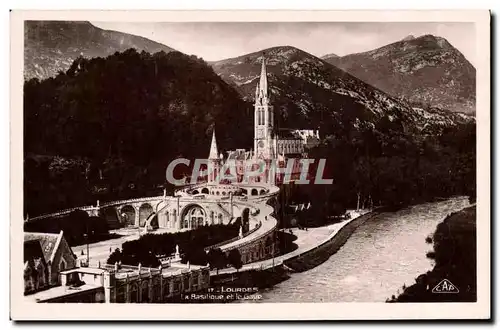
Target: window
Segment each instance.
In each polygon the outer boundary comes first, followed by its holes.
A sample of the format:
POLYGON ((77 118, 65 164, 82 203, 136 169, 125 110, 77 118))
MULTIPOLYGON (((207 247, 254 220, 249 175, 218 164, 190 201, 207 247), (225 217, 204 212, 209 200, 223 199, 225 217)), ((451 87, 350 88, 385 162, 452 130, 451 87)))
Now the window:
POLYGON ((132 284, 130 288, 130 302, 133 303, 137 303, 138 301, 138 288, 137 284, 132 284))
POLYGON ((59 270, 60 272, 65 270, 67 265, 67 264, 63 257, 62 256, 59 264, 59 270))
POLYGON ((44 270, 45 270, 42 264, 40 263, 37 268, 37 273, 38 287, 40 288, 44 286, 45 284, 45 274, 44 270))
POLYGON ((141 302, 144 303, 148 303, 149 301, 149 285, 148 281, 143 281, 145 282, 142 282, 141 302))
POLYGON ((116 302, 119 303, 124 303, 126 302, 125 297, 126 293, 126 289, 125 286, 122 286, 117 289, 116 298, 116 302))

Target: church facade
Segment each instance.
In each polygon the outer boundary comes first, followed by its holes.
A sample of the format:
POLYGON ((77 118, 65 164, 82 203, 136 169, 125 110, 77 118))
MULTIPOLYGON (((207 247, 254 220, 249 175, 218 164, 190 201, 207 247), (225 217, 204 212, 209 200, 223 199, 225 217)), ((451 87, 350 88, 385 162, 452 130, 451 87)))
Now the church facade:
POLYGON ((319 130, 297 130, 284 129, 278 130, 275 124, 274 110, 269 93, 266 64, 263 56, 259 82, 256 86, 254 108, 254 141, 252 150, 239 149, 228 151, 224 160, 223 153, 219 153, 214 129, 208 161, 209 175, 208 179, 209 183, 214 183, 221 171, 226 171, 223 167, 225 163, 234 161, 236 170, 236 182, 240 183, 247 179, 249 183, 263 183, 273 185, 280 185, 287 173, 293 181, 299 179, 302 167, 300 160, 307 157, 307 149, 319 144, 319 130), (245 172, 259 167, 259 162, 265 164, 264 169, 261 174, 245 179, 245 172), (290 160, 292 165, 288 166, 290 160))

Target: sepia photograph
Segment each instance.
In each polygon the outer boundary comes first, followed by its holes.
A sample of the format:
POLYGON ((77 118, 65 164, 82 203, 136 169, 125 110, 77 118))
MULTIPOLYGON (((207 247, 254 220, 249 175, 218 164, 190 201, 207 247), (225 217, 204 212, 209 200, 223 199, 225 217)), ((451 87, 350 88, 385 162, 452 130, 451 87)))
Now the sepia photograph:
POLYGON ((490 318, 489 116, 489 11, 420 13, 332 12, 281 15, 269 12, 151 12, 12 12, 12 56, 11 103, 12 168, 18 168, 11 181, 11 314, 14 319, 60 318, 63 310, 86 319, 114 318, 139 319, 153 314, 160 319, 188 319, 208 318, 293 319, 299 315, 334 319, 419 318, 490 318), (375 309, 354 306, 358 303, 372 303, 375 309), (127 308, 128 304, 146 304, 139 309, 127 308))

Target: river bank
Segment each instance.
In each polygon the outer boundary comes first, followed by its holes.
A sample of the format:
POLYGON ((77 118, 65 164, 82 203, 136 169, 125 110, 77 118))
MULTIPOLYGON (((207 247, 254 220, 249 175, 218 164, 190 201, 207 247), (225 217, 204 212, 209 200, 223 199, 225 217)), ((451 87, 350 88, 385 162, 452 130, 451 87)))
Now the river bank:
POLYGON ((422 274, 417 277, 414 284, 404 288, 402 293, 398 296, 392 296, 389 302, 477 302, 477 282, 476 273, 477 269, 476 250, 477 243, 476 234, 476 204, 457 212, 453 213, 446 217, 437 227, 433 235, 429 237, 429 244, 433 243, 433 251, 427 253, 427 257, 434 260, 435 264, 432 270, 422 274))
POLYGON ((418 275, 432 269, 433 261, 427 258, 426 254, 432 247, 426 241, 426 237, 434 233, 437 225, 450 214, 461 210, 470 205, 467 197, 458 197, 442 201, 414 205, 395 212, 381 212, 369 220, 360 223, 341 247, 324 262, 315 267, 299 272, 288 272, 289 278, 271 287, 262 290, 262 302, 384 302, 394 294, 398 294, 404 284, 411 284, 418 275))
POLYGON ((302 272, 316 267, 327 260, 340 249, 357 227, 377 215, 378 211, 372 211, 361 215, 355 218, 317 228, 311 228, 310 231, 300 231, 303 236, 301 240, 303 244, 296 250, 278 257, 273 260, 266 260, 258 263, 246 265, 246 269, 226 271, 222 271, 211 276, 211 286, 216 288, 223 286, 234 288, 253 288, 266 289, 288 279, 290 273, 298 272, 302 272), (315 233, 322 230, 329 232, 321 240, 315 241, 311 244, 310 240, 319 236, 315 233))
POLYGON ((342 226, 336 233, 314 248, 299 255, 284 261, 284 265, 290 270, 297 272, 302 272, 316 267, 327 260, 341 248, 356 229, 365 222, 376 216, 380 212, 376 211, 372 211, 356 218, 342 226))

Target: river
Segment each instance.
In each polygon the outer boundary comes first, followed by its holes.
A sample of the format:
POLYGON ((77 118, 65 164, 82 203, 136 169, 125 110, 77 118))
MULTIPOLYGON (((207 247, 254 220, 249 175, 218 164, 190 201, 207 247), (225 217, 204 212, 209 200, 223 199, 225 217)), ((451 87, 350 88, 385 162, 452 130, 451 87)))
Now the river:
POLYGON ((432 261, 426 257, 426 252, 432 250, 432 245, 425 242, 425 238, 434 232, 437 225, 449 214, 468 206, 468 198, 461 197, 438 202, 415 205, 396 212, 382 213, 361 225, 356 230, 339 251, 322 264, 308 271, 291 274, 290 278, 261 293, 263 298, 259 302, 383 302, 392 295, 397 295, 403 284, 412 285, 415 278, 433 267, 432 261))

